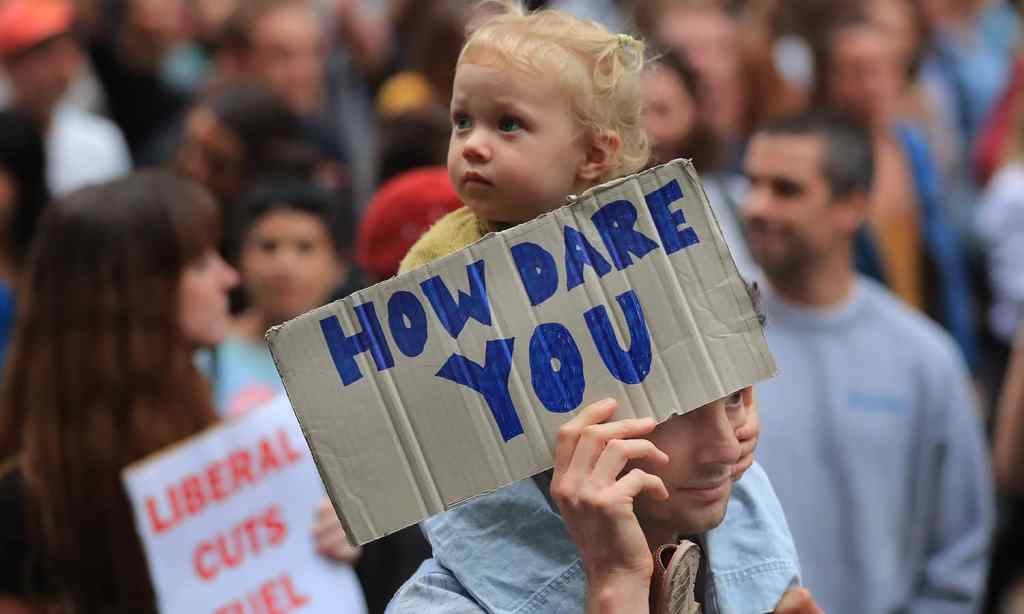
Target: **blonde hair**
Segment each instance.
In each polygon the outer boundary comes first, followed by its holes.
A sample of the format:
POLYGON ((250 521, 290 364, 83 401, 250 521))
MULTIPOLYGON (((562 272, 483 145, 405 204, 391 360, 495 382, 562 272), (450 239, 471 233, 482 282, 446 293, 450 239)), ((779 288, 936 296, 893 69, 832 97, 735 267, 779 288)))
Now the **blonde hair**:
POLYGON ((594 139, 603 138, 614 132, 621 142, 616 163, 602 180, 609 180, 637 172, 647 164, 650 156, 650 146, 642 121, 643 96, 641 83, 645 48, 644 42, 625 34, 613 34, 598 23, 580 19, 562 11, 548 9, 527 13, 520 0, 485 0, 480 6, 496 5, 498 14, 473 27, 459 57, 460 64, 469 53, 480 51, 495 53, 510 64, 527 70, 558 77, 570 98, 574 118, 586 137, 594 139))

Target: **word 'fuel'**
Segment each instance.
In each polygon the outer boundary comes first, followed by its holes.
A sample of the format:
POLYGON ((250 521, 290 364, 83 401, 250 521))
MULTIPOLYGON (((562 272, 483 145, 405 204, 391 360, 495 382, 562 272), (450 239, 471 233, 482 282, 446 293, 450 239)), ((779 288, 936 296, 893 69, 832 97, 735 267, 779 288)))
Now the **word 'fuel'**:
MULTIPOLYGON (((687 226, 683 211, 669 206, 684 197, 677 181, 673 180, 644 197, 661 244, 636 229, 638 211, 629 200, 617 200, 601 207, 590 218, 602 240, 608 259, 578 230, 566 224, 562 232, 566 293, 581 285, 587 266, 600 279, 614 268, 621 271, 661 246, 668 255, 700 242, 695 230, 687 226)), ((576 409, 583 400, 586 385, 581 352, 569 329, 558 322, 537 324, 529 341, 531 381, 535 394, 548 411, 563 413, 576 409)), ((435 375, 467 387, 483 396, 505 442, 524 432, 508 389, 515 337, 487 341, 483 365, 453 353, 435 375)), ((613 377, 626 384, 640 384, 650 371, 652 356, 650 336, 639 298, 632 289, 615 297, 631 335, 628 350, 620 347, 605 306, 595 306, 582 314, 603 363, 613 377)), ((372 301, 353 307, 362 330, 346 335, 336 315, 320 319, 320 328, 338 374, 345 387, 364 377, 354 357, 369 351, 379 372, 394 367, 394 355, 372 301)), ((422 282, 419 287, 442 327, 455 340, 471 318, 486 327, 492 324, 483 259, 466 266, 469 293, 460 290, 455 298, 439 275, 422 282)), ((387 322, 394 344, 405 357, 414 358, 422 353, 428 340, 427 312, 418 295, 401 289, 393 293, 387 301, 387 322)), ((539 306, 559 291, 560 279, 554 254, 536 243, 524 242, 509 247, 524 290, 532 306, 539 306)))

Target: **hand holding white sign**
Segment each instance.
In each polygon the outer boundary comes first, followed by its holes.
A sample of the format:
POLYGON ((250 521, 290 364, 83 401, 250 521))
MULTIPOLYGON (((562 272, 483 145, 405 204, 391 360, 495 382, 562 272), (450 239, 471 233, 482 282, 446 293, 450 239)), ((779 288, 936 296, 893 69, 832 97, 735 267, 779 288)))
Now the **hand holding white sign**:
POLYGON ((324 497, 317 510, 313 533, 316 543, 317 552, 337 562, 355 564, 358 560, 362 551, 360 547, 351 544, 336 512, 328 497, 324 497))

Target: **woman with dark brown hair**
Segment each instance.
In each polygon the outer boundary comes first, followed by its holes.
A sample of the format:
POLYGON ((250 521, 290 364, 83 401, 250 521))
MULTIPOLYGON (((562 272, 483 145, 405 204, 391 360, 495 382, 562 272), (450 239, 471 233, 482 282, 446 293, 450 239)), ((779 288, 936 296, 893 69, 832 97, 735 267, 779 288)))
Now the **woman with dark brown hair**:
POLYGON ((677 158, 689 158, 701 175, 703 186, 740 270, 744 275, 753 272, 754 268, 738 216, 739 195, 743 187, 742 179, 724 166, 724 147, 707 120, 698 111, 701 93, 699 76, 683 54, 670 50, 661 55, 647 67, 643 75, 644 101, 644 126, 651 143, 651 166, 663 164, 677 158))
POLYGON ((0 459, 8 459, 0 471, 0 606, 18 604, 63 612, 154 612, 155 602, 147 566, 121 479, 121 470, 130 463, 202 430, 215 421, 209 388, 192 360, 196 348, 217 344, 228 330, 228 291, 237 281, 237 273, 218 256, 219 212, 211 197, 197 185, 161 171, 147 171, 110 183, 85 188, 54 204, 42 223, 23 282, 22 301, 0 400, 0 459))

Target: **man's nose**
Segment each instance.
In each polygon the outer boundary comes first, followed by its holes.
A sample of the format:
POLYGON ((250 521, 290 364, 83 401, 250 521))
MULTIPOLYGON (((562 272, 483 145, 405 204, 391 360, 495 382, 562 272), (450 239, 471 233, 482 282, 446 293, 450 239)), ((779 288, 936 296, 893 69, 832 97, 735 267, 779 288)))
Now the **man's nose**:
POLYGON ((741 208, 741 214, 744 219, 762 218, 770 213, 771 205, 771 196, 769 190, 763 187, 752 186, 744 199, 741 208))
POLYGON ((734 427, 730 419, 724 402, 719 401, 708 405, 696 410, 699 435, 698 441, 702 442, 697 460, 701 464, 733 464, 739 459, 741 450, 739 442, 736 436, 734 427))
POLYGON ((298 268, 302 266, 301 258, 297 249, 288 249, 284 247, 279 247, 270 259, 270 264, 269 268, 275 276, 286 276, 290 274, 298 268))

